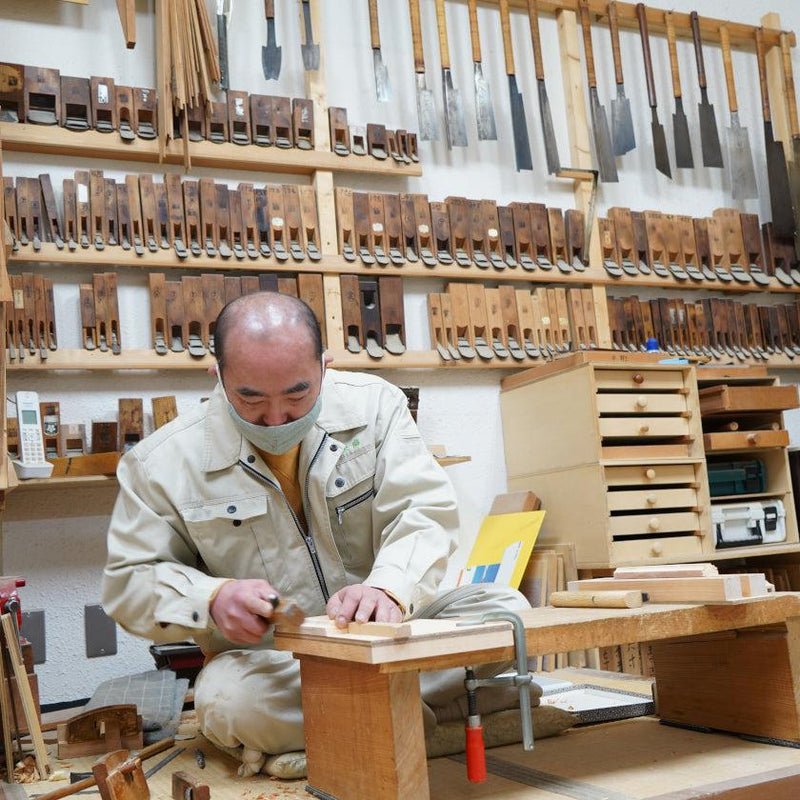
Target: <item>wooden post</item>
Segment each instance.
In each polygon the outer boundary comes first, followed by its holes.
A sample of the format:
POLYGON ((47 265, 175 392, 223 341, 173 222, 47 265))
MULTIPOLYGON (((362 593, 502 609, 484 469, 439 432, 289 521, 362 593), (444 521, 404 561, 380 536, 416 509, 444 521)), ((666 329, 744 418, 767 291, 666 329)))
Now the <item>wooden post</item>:
POLYGON ((361 800, 367 798, 429 798, 429 790, 418 672, 414 670, 385 674, 377 666, 306 656, 300 656, 305 739, 308 762, 308 782, 311 787, 341 800, 361 800))
MULTIPOLYGON (((567 124, 570 142, 570 166, 579 169, 593 169, 590 143, 589 124, 584 96, 584 81, 582 69, 576 12, 569 10, 556 11, 562 67, 563 86, 565 98, 567 124)), ((606 292, 603 286, 591 285, 597 326, 598 348, 611 348, 611 341, 606 292)), ((588 247, 590 269, 601 267, 602 258, 596 212, 591 222, 591 231, 588 247)), ((575 206, 586 215, 590 212, 592 185, 586 181, 576 180, 574 184, 575 206)))
MULTIPOLYGON (((770 105, 774 137, 783 144, 785 154, 787 162, 794 162, 794 153, 786 97, 786 83, 782 63, 782 55, 780 46, 767 46, 765 58, 770 105)), ((780 29, 780 15, 773 12, 765 15, 761 18, 762 25, 766 28, 775 28, 780 29)))

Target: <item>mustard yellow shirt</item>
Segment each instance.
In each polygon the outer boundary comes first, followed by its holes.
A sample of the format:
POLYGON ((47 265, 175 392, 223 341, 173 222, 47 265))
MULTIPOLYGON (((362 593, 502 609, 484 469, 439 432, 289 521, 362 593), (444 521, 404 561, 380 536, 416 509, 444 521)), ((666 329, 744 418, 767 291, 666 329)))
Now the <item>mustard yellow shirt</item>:
POLYGON ((256 448, 266 464, 270 469, 277 479, 288 502, 305 531, 307 527, 303 509, 302 489, 299 478, 299 460, 301 443, 283 454, 271 454, 256 448))

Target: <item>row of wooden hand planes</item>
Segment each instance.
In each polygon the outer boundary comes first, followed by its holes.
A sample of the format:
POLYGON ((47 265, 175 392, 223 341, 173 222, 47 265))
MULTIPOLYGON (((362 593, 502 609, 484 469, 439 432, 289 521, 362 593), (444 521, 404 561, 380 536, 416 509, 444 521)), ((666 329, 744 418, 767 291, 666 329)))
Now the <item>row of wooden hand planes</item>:
POLYGON ((779 305, 766 305, 715 298, 691 301, 668 298, 645 300, 634 296, 622 298, 608 297, 608 310, 613 349, 636 351, 647 349, 648 340, 655 339, 661 349, 672 355, 728 361, 768 361, 772 355, 781 355, 793 360, 800 355, 800 306, 797 302, 779 305))
POLYGON ((316 192, 311 186, 270 184, 258 189, 251 183, 240 183, 236 190, 207 178, 182 181, 179 173, 166 173, 163 182, 154 182, 152 174, 128 175, 122 183, 105 177, 101 170, 77 170, 74 179, 63 180, 63 218, 59 212, 50 177, 46 173, 36 178, 4 178, 5 217, 13 236, 13 250, 30 245, 36 252, 44 242, 54 242, 59 250, 118 247, 144 257, 145 253, 173 249, 180 259, 203 254, 219 259, 292 261, 321 260, 316 192))
POLYGON ((661 278, 673 278, 679 283, 738 283, 766 289, 777 285, 792 286, 800 283, 800 275, 793 243, 776 238, 773 222, 760 224, 757 214, 742 213, 732 208, 715 209, 710 217, 701 218, 650 211, 638 212, 622 207, 613 207, 598 221, 603 262, 606 271, 615 278, 636 277, 653 273, 661 278))
MULTIPOLYGON (((158 136, 158 96, 154 89, 118 85, 109 77, 78 78, 60 75, 59 70, 2 62, 0 66, 0 122, 62 126, 73 131, 95 130, 102 133, 117 133, 123 142, 132 144, 137 138, 151 140, 158 136)), ((291 149, 311 150, 316 147, 313 100, 228 90, 225 100, 187 108, 174 121, 175 138, 186 136, 192 142, 231 143, 242 146, 253 145, 291 149)), ((418 140, 415 132, 387 129, 384 124, 349 125, 347 109, 332 106, 328 109, 331 149, 338 155, 371 156, 379 160, 391 158, 400 165, 419 161, 418 140)))

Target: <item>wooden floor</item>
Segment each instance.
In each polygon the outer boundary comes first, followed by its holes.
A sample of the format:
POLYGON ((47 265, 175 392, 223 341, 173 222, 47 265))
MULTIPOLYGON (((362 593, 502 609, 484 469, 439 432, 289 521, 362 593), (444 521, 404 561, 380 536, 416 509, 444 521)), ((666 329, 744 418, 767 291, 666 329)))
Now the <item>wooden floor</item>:
MULTIPOLYGON (((584 800, 640 800, 662 794, 793 767, 800 765, 800 750, 751 742, 733 736, 686 731, 661 725, 656 719, 649 717, 572 729, 555 738, 540 740, 529 754, 516 745, 486 751, 490 772, 485 784, 468 784, 463 764, 448 757, 428 761, 431 795, 434 800, 456 800, 480 798, 500 798, 511 800, 563 800, 564 796, 584 800), (497 766, 505 772, 521 767, 516 780, 490 773, 497 766)), ((260 776, 243 779, 237 776, 238 761, 217 750, 200 735, 175 742, 186 750, 148 780, 153 800, 170 800, 172 771, 184 770, 209 785, 212 800, 276 800, 305 797, 305 781, 286 782, 260 776), (198 747, 205 753, 206 769, 199 769, 194 753, 198 747)), ((79 771, 90 769, 91 758, 52 763, 57 768, 79 771)), ((29 797, 58 788, 62 783, 49 782, 25 785, 29 797)), ((164 756, 156 756, 144 765, 147 769, 164 756)), ((99 794, 88 794, 89 798, 99 798, 99 794)))

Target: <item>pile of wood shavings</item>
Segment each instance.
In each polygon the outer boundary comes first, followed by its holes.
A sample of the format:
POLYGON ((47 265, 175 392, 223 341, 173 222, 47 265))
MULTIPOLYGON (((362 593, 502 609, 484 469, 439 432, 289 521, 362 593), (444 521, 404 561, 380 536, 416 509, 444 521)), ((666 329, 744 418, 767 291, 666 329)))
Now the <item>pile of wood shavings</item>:
POLYGON ((36 767, 35 759, 32 755, 28 755, 16 764, 13 772, 14 782, 21 784, 39 782, 41 778, 36 767))

